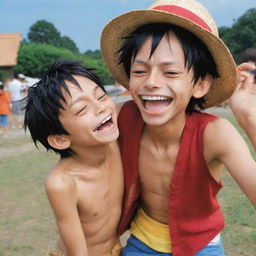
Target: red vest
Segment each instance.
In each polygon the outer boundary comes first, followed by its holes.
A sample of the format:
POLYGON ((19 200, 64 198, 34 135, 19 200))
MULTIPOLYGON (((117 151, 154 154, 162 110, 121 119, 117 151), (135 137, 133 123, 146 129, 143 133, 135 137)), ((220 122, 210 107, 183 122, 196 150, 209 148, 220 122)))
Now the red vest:
MULTIPOLYGON (((210 174, 204 159, 203 150, 203 138, 204 130, 208 122, 209 122, 217 117, 204 113, 194 113, 191 115, 187 115, 186 123, 183 132, 179 150, 169 189, 169 202, 168 217, 170 229, 172 252, 174 256, 192 256, 207 245, 224 227, 224 219, 219 205, 217 201, 216 196, 223 185, 215 181, 210 174)), ((138 204, 139 192, 138 161, 140 140, 144 124, 140 113, 137 107, 133 101, 128 101, 122 108, 118 117, 118 121, 120 132, 119 143, 123 163, 125 178, 125 194, 123 212, 119 227, 119 234, 124 233, 129 227, 130 222, 135 213, 138 204)))

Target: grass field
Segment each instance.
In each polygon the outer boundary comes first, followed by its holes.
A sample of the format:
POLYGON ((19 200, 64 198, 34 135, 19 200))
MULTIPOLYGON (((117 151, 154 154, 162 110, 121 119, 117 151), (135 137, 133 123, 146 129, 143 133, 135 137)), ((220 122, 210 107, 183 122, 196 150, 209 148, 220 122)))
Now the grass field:
MULTIPOLYGON (((44 181, 47 174, 58 157, 53 154, 36 150, 25 153, 19 152, 12 157, 0 158, 0 256, 45 256, 48 250, 56 239, 57 235, 53 216, 44 191, 44 181)), ((226 220, 226 226, 223 233, 225 252, 226 256, 256 256, 256 213, 254 209, 226 171, 223 178, 224 187, 220 193, 219 198, 226 220)), ((28 142, 28 138, 22 138, 0 140, 1 153, 5 148, 16 147, 18 152, 18 146, 28 142)), ((231 115, 228 114, 224 116, 235 123, 231 115)))

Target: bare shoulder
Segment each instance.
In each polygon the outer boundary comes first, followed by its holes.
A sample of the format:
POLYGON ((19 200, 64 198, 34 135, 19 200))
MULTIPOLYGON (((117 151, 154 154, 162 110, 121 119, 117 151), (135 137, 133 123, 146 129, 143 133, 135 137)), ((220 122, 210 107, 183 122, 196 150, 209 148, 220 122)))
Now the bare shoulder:
POLYGON ((227 152, 228 148, 232 147, 232 146, 236 141, 240 141, 240 135, 234 126, 227 120, 219 117, 209 122, 205 129, 204 138, 204 150, 206 157, 207 155, 208 160, 215 158, 219 158, 224 154, 227 152))
POLYGON ((205 129, 204 138, 220 138, 223 136, 225 136, 227 138, 231 136, 233 135, 231 134, 239 134, 237 130, 231 122, 226 119, 222 118, 223 117, 219 117, 215 119, 208 123, 205 129))
POLYGON ((209 137, 219 136, 223 133, 225 133, 229 131, 236 131, 236 129, 231 122, 223 118, 219 117, 208 123, 207 127, 206 125, 205 135, 206 137, 211 136, 209 137))
POLYGON ((247 147, 246 146, 245 142, 242 137, 238 131, 233 125, 232 123, 225 119, 219 117, 210 122, 207 126, 205 130, 204 137, 204 144, 205 148, 204 150, 208 152, 214 157, 219 157, 224 155, 238 147, 243 148, 247 147))
POLYGON ((76 188, 76 186, 74 178, 66 172, 64 171, 63 166, 59 166, 58 163, 51 171, 48 175, 45 182, 45 187, 48 194, 55 193, 53 194, 66 193, 73 192, 76 188))
POLYGON ((45 183, 45 187, 48 199, 53 209, 55 215, 58 221, 63 220, 73 212, 76 211, 76 207, 78 199, 77 198, 77 193, 76 184, 74 178, 64 169, 66 165, 57 164, 51 171, 47 177, 45 183))

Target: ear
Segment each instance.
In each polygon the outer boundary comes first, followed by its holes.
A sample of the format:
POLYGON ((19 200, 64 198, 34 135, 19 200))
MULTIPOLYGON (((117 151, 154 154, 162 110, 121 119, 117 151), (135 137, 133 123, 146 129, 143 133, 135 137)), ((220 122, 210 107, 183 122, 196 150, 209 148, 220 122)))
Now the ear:
POLYGON ((200 98, 206 95, 208 92, 213 82, 213 78, 209 75, 205 75, 207 76, 203 79, 199 79, 195 85, 194 84, 194 88, 193 97, 196 98, 200 98))
POLYGON ((62 150, 69 148, 71 146, 71 142, 66 135, 49 135, 47 138, 47 140, 50 146, 52 146, 52 147, 57 149, 62 150))

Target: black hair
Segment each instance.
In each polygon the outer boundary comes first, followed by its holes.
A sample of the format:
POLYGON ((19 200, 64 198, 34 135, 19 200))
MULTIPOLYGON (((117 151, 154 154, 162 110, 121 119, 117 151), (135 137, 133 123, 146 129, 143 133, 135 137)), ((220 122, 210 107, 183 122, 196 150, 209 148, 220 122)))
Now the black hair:
POLYGON ((256 65, 256 49, 252 48, 247 48, 242 54, 240 58, 240 61, 241 63, 245 62, 249 62, 250 61, 255 63, 256 65))
POLYGON ((69 81, 80 88, 81 88, 78 82, 74 79, 73 75, 79 75, 88 78, 94 82, 105 92, 104 88, 98 77, 92 72, 93 69, 86 68, 79 61, 57 60, 53 64, 43 78, 33 86, 29 88, 26 100, 24 123, 25 130, 28 128, 35 145, 39 142, 45 147, 47 151, 51 150, 63 157, 70 157, 73 153, 71 149, 60 150, 52 147, 48 142, 47 139, 49 135, 67 135, 69 134, 62 125, 59 118, 60 113, 60 109, 64 109, 62 104, 66 102, 62 92, 65 91, 71 96, 66 81, 69 81))
MULTIPOLYGON (((164 35, 171 31, 175 34, 181 45, 184 53, 185 58, 185 62, 184 64, 188 71, 193 67, 194 74, 193 79, 194 85, 198 80, 200 78, 204 79, 207 74, 211 75, 213 79, 219 77, 216 65, 212 56, 207 48, 203 42, 198 38, 190 32, 178 26, 166 23, 151 23, 142 26, 138 28, 127 37, 123 38, 124 42, 122 46, 118 52, 120 54, 119 63, 123 65, 127 76, 130 77, 131 61, 137 54, 139 50, 145 41, 148 37, 152 37, 152 41, 151 50, 149 58, 152 56, 155 50, 158 46, 160 42, 164 35)), ((196 104, 200 109, 204 109, 204 105, 205 101, 204 97, 197 99, 192 96, 185 112, 190 114, 197 110, 195 110, 196 104)))

